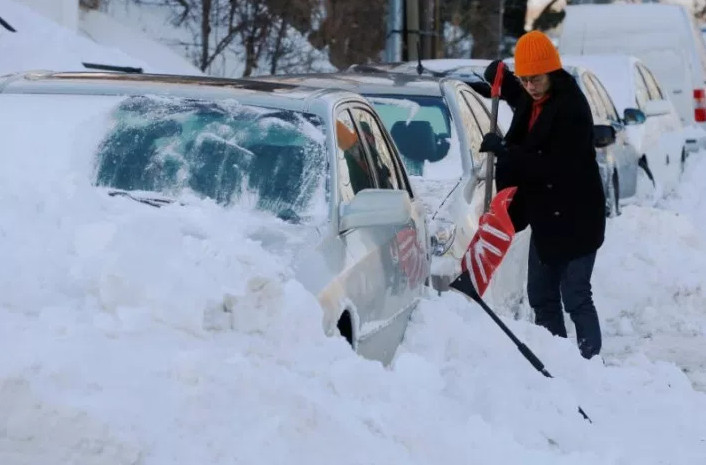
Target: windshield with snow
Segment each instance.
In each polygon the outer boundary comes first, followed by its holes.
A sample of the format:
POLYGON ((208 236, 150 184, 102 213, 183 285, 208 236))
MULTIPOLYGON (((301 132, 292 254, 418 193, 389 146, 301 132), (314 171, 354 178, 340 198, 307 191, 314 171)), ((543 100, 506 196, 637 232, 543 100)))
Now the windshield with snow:
POLYGON ((453 126, 448 108, 441 97, 402 95, 365 95, 373 104, 397 146, 408 173, 414 175, 437 179, 456 179, 462 171, 459 140, 453 126))
POLYGON ((320 209, 326 169, 323 123, 315 116, 292 111, 276 110, 240 104, 233 101, 216 103, 189 99, 137 96, 124 99, 112 114, 113 126, 98 148, 96 184, 126 191, 149 191, 175 195, 184 190, 190 190, 224 205, 239 203, 273 213, 284 220, 298 222, 320 209))

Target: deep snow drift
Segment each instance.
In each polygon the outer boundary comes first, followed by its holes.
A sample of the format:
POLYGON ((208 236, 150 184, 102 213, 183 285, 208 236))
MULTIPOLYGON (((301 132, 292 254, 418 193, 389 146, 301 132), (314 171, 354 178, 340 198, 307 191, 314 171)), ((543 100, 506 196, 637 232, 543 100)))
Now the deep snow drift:
MULTIPOLYGON (((604 359, 582 360, 572 339, 562 340, 527 322, 528 308, 496 308, 519 337, 536 352, 556 379, 546 379, 534 370, 478 307, 456 294, 428 297, 413 315, 406 337, 390 368, 355 356, 342 338, 325 338, 321 329, 321 311, 315 298, 293 279, 288 256, 267 251, 262 242, 263 231, 300 241, 283 223, 248 210, 222 208, 209 201, 185 195, 182 205, 154 208, 93 188, 95 139, 91 130, 107 123, 92 106, 72 105, 50 125, 33 125, 37 109, 21 101, 13 108, 5 99, 0 124, 2 168, 0 172, 0 352, 0 464, 74 464, 344 464, 536 464, 689 465, 706 462, 706 400, 705 389, 706 275, 706 151, 691 156, 679 191, 666 200, 625 206, 623 215, 609 220, 606 243, 599 253, 594 276, 595 296, 604 332, 604 359), (594 422, 585 422, 576 410, 580 404, 594 422)), ((15 70, 38 44, 8 41, 2 33, 3 70, 15 70)), ((51 48, 42 61, 59 66, 78 63, 85 41, 51 48)))
POLYGON ((660 206, 627 205, 622 216, 609 220, 607 242, 600 252, 594 281, 596 299, 605 332, 605 359, 582 360, 572 340, 562 340, 525 321, 507 320, 512 329, 539 355, 556 379, 545 379, 529 365, 482 311, 457 294, 428 297, 414 314, 405 340, 390 368, 355 356, 342 338, 325 338, 321 328, 321 311, 314 297, 293 279, 288 256, 269 252, 261 244, 262 231, 290 235, 287 225, 252 211, 223 207, 188 195, 180 203, 157 209, 123 198, 111 197, 91 184, 94 177, 95 129, 105 124, 103 109, 77 103, 52 123, 34 127, 32 100, 4 97, 2 170, 0 174, 0 256, 0 351, 6 355, 0 362, 0 464, 59 463, 160 464, 173 463, 430 463, 693 464, 706 458, 706 395, 693 389, 680 364, 698 381, 703 375, 705 241, 702 226, 706 152, 690 157, 682 190, 660 206), (595 423, 585 422, 576 410, 580 404, 595 423))

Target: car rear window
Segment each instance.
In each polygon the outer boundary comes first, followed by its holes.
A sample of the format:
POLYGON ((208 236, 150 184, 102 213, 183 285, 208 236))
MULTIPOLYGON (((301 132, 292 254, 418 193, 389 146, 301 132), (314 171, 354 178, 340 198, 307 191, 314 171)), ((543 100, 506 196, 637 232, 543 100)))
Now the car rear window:
POLYGON ((234 101, 206 101, 178 98, 139 96, 124 99, 111 114, 111 126, 98 147, 96 155, 97 166, 95 184, 127 191, 152 191, 174 196, 187 189, 224 205, 239 203, 273 213, 286 220, 297 222, 310 215, 313 208, 321 208, 320 202, 325 184, 326 164, 323 124, 316 116, 292 111, 272 109, 240 104, 234 101))

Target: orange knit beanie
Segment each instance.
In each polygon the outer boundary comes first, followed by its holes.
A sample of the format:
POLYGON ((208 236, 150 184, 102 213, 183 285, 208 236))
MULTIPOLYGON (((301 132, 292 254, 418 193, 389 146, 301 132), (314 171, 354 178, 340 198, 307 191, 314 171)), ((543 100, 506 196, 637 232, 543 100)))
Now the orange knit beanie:
POLYGON ((547 35, 539 31, 532 31, 521 36, 516 45, 515 52, 515 75, 520 76, 528 76, 545 74, 562 68, 561 61, 557 50, 547 35))

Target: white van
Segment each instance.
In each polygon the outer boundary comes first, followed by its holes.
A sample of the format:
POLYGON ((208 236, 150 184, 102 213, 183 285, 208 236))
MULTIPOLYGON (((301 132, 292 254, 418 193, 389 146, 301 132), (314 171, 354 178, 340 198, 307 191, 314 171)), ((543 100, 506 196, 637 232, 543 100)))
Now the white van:
POLYGON ((560 54, 590 54, 620 53, 637 57, 651 69, 662 84, 678 112, 684 126, 696 126, 706 130, 706 48, 689 12, 682 5, 652 4, 597 4, 567 6, 559 43, 560 54))

